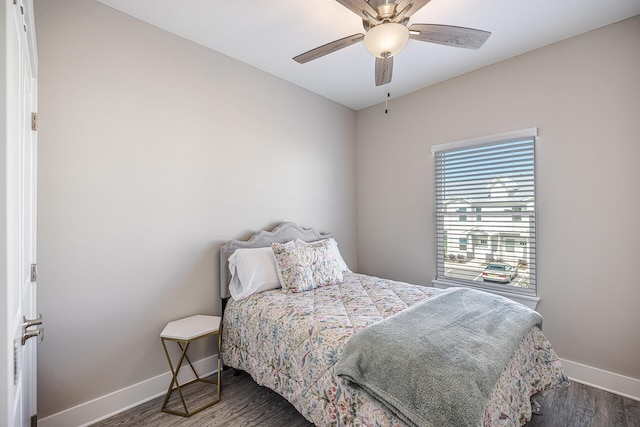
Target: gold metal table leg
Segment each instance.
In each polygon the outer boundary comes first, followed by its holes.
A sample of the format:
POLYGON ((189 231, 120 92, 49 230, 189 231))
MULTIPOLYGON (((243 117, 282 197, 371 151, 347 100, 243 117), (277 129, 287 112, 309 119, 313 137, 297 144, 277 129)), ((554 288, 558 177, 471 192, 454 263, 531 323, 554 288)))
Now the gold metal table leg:
MULTIPOLYGON (((185 417, 188 417, 219 402, 221 395, 221 367, 220 356, 221 334, 218 332, 218 349, 217 372, 217 380, 211 380, 204 378, 200 378, 196 371, 187 354, 188 347, 191 341, 176 340, 163 338, 161 339, 164 351, 168 361, 172 374, 172 379, 162 405, 162 412, 168 413, 185 417), (217 385, 217 398, 213 401, 206 404, 192 411, 189 410, 181 389, 196 382, 201 382, 217 385), (195 379, 181 385, 178 380, 178 375, 185 358, 195 377, 195 379), (175 341, 181 350, 181 354, 178 363, 174 366, 166 346, 166 341, 175 341), (184 412, 181 412, 166 408, 171 395, 176 390, 178 391, 184 412)), ((202 336, 195 339, 203 338, 202 336)))

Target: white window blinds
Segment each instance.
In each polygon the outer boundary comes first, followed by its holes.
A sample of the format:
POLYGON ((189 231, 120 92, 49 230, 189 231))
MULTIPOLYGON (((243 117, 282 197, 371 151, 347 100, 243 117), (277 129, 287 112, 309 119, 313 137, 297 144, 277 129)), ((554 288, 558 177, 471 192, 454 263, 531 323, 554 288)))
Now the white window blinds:
POLYGON ((536 296, 536 218, 535 171, 534 145, 537 133, 536 128, 433 147, 435 163, 436 253, 436 280, 493 290, 536 296))

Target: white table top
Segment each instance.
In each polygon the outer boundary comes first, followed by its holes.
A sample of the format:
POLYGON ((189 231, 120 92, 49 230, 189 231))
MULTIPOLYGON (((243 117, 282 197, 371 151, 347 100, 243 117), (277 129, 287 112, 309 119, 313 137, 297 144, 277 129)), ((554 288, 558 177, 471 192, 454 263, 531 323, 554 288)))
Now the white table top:
POLYGON ((221 317, 204 315, 196 315, 193 316, 170 322, 166 325, 161 334, 161 338, 166 338, 180 340, 191 340, 199 336, 219 331, 221 319, 221 317))

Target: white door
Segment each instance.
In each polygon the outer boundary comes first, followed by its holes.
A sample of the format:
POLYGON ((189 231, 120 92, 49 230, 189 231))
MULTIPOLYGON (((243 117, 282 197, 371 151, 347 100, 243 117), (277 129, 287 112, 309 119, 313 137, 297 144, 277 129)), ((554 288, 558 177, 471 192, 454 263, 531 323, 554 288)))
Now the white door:
POLYGON ((7 387, 0 391, 0 414, 4 414, 0 420, 0 425, 23 427, 33 425, 36 420, 36 364, 37 344, 44 330, 38 326, 41 322, 36 305, 36 212, 37 132, 33 130, 32 113, 37 112, 37 54, 36 50, 32 0, 4 0, 0 17, 5 38, 3 71, 0 71, 5 97, 4 115, 0 119, 0 129, 4 129, 3 141, 4 149, 4 178, 3 182, 4 216, 3 224, 5 231, 2 269, 5 276, 5 291, 0 299, 6 308, 6 317, 0 324, 3 328, 4 367, 7 387))

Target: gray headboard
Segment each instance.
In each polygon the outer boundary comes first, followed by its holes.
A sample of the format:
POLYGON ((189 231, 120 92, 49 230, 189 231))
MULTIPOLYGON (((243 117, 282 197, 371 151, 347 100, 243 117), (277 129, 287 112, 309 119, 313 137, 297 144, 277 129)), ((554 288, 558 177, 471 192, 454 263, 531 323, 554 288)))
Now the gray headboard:
POLYGON ((282 243, 297 239, 300 239, 307 242, 333 237, 331 233, 323 232, 309 228, 302 227, 292 222, 283 222, 270 231, 264 230, 256 233, 246 241, 236 240, 229 241, 220 248, 220 294, 222 299, 230 298, 229 285, 231 277, 228 268, 228 259, 236 249, 243 248, 258 248, 271 246, 273 242, 282 243))

